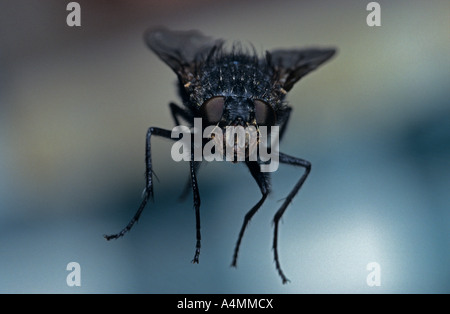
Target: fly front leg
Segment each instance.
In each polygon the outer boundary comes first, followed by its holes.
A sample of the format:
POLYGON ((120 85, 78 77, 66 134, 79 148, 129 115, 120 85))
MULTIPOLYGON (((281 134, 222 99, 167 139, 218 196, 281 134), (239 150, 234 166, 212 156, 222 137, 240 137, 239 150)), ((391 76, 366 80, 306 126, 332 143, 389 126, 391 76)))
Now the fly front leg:
POLYGON ((259 187, 262 194, 262 196, 258 203, 254 205, 252 209, 249 210, 245 216, 242 226, 240 230, 237 242, 235 246, 231 267, 236 267, 237 263, 237 259, 240 246, 245 230, 248 224, 253 216, 258 210, 261 207, 270 191, 269 184, 269 177, 268 173, 263 173, 260 169, 260 165, 255 161, 246 161, 246 164, 259 187))
MULTIPOLYGON (((169 105, 170 111, 173 119, 176 126, 180 126, 180 118, 181 118, 186 121, 190 126, 191 124, 192 126, 194 117, 193 116, 190 112, 183 108, 172 102, 169 105)), ((184 200, 186 198, 191 187, 191 178, 189 175, 189 178, 179 198, 180 200, 184 200)), ((195 162, 194 167, 195 165, 196 171, 199 167, 201 162, 195 162)))
POLYGON ((282 280, 283 284, 290 282, 284 274, 281 268, 278 253, 278 225, 279 221, 282 217, 286 209, 302 186, 309 174, 311 169, 311 163, 305 160, 298 158, 289 156, 283 153, 279 153, 279 162, 292 165, 297 166, 303 167, 305 170, 303 174, 292 190, 286 198, 280 208, 276 213, 273 220, 274 226, 274 234, 273 243, 274 259, 276 268, 282 280))
POLYGON ((138 220, 149 199, 152 198, 153 200, 153 175, 151 153, 151 138, 153 135, 174 140, 171 136, 171 131, 159 128, 151 127, 147 130, 146 143, 146 152, 145 156, 146 168, 146 186, 143 194, 143 198, 141 203, 137 211, 126 227, 122 229, 119 233, 110 235, 104 235, 106 240, 116 239, 121 237, 125 235, 133 226, 138 220))
POLYGON ((179 118, 182 118, 191 125, 193 122, 194 117, 193 117, 192 113, 172 102, 172 103, 169 104, 170 111, 173 119, 175 123, 176 126, 180 125, 180 121, 179 118))

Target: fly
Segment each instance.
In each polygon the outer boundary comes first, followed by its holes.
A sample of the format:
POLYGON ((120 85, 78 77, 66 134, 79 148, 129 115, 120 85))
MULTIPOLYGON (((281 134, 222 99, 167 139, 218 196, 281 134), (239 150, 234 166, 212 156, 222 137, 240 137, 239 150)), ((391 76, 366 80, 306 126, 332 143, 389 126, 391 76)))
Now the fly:
MULTIPOLYGON (((252 54, 235 44, 231 49, 224 49, 224 40, 208 37, 197 31, 172 31, 162 28, 146 32, 145 40, 150 49, 176 73, 178 80, 178 90, 183 105, 169 104, 170 111, 176 126, 181 126, 181 120, 193 127, 197 119, 202 122, 201 132, 210 127, 216 132, 209 137, 215 146, 214 153, 225 156, 227 143, 236 149, 231 161, 237 163, 237 154, 245 149, 244 159, 238 162, 244 163, 259 187, 262 197, 245 215, 234 250, 231 266, 236 267, 240 245, 249 222, 262 205, 270 192, 270 172, 263 171, 263 167, 267 165, 267 160, 263 159, 258 145, 263 137, 262 129, 278 127, 280 139, 284 134, 292 108, 286 101, 286 95, 292 88, 296 82, 331 58, 336 52, 334 48, 280 49, 265 52, 265 56, 259 56, 254 50, 252 54), (226 135, 229 127, 251 128, 254 133, 246 134, 238 149, 238 140, 226 135), (217 136, 217 130, 222 131, 223 137, 217 136), (256 139, 252 144, 252 137, 256 139)), ((303 169, 302 175, 285 199, 273 218, 273 250, 275 266, 283 284, 289 281, 281 268, 278 250, 278 232, 279 222, 291 202, 306 180, 311 170, 311 162, 276 151, 279 163, 295 166, 303 169)), ((174 140, 171 130, 151 126, 147 131, 145 152, 146 174, 146 183, 142 201, 136 213, 127 225, 119 233, 103 236, 108 240, 120 238, 128 232, 138 220, 148 201, 153 198, 153 167, 151 155, 151 137, 156 136, 174 140)), ((190 168, 190 187, 192 188, 196 222, 196 242, 193 263, 199 263, 201 243, 200 220, 200 195, 197 174, 201 161, 195 158, 192 149, 189 162, 190 168)), ((201 145, 204 149, 208 144, 207 140, 203 139, 201 145)), ((274 148, 267 144, 268 151, 274 148)))

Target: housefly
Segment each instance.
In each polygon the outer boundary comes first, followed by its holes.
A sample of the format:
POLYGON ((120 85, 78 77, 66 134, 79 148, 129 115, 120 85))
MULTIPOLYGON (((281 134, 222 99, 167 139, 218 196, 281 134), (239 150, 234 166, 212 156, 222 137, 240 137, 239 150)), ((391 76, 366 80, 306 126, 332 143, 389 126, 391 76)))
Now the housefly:
MULTIPOLYGON (((182 102, 182 106, 170 102, 169 107, 176 126, 181 126, 182 121, 192 128, 197 120, 201 122, 201 131, 212 128, 215 132, 211 136, 201 139, 200 148, 211 144, 210 139, 215 145, 211 151, 215 154, 225 155, 226 142, 236 149, 228 160, 245 164, 260 189, 261 198, 245 215, 234 250, 231 266, 236 266, 240 245, 248 223, 263 204, 270 192, 270 171, 263 171, 263 167, 267 166, 267 159, 263 159, 259 148, 255 148, 261 141, 264 127, 277 128, 280 139, 284 134, 292 108, 286 101, 286 96, 296 82, 328 60, 334 55, 336 50, 332 48, 282 49, 267 51, 264 56, 259 56, 254 49, 244 49, 239 43, 226 50, 223 39, 214 39, 204 35, 198 31, 173 31, 163 28, 158 28, 145 33, 145 40, 150 49, 176 73, 178 80, 178 91, 182 102), (244 138, 240 146, 234 136, 226 136, 228 127, 251 128, 254 132, 244 138), (248 151, 237 160, 238 145, 241 151, 248 151), (250 145, 250 136, 256 139, 255 145, 250 145)), ((278 232, 279 222, 291 202, 304 183, 311 170, 311 162, 276 151, 269 143, 266 148, 277 155, 278 162, 302 168, 301 176, 287 196, 273 218, 273 252, 276 269, 283 283, 289 282, 281 267, 278 251, 278 232)), ((148 201, 153 198, 153 167, 151 155, 151 138, 155 136, 176 140, 170 130, 150 126, 147 132, 145 149, 146 181, 142 202, 132 219, 119 233, 103 236, 108 240, 119 238, 126 234, 138 220, 148 201)), ((199 263, 201 243, 200 220, 200 195, 197 174, 201 161, 193 155, 196 150, 192 145, 192 150, 187 149, 190 168, 189 186, 192 190, 196 222, 196 242, 193 263, 199 263)))

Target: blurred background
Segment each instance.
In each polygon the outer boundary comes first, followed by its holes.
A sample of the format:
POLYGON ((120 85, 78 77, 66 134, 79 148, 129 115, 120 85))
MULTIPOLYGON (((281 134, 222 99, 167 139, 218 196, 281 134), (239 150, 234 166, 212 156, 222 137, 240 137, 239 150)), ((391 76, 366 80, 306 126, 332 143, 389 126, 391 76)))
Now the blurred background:
POLYGON ((368 1, 353 0, 341 1, 208 1, 204 0, 142 1, 77 1, 81 7, 81 27, 67 27, 67 1, 56 0, 40 1, 0 1, 0 293, 450 293, 450 194, 450 91, 450 2, 446 0, 418 1, 378 1, 381 7, 381 27, 369 27, 366 23, 368 1), (195 243, 195 220, 191 197, 182 202, 178 200, 188 176, 188 164, 171 161, 169 141, 155 138, 152 145, 154 168, 159 179, 155 187, 155 202, 147 207, 135 228, 122 239, 108 242, 101 235, 119 232, 136 212, 144 185, 145 134, 149 125, 170 129, 174 127, 167 103, 178 101, 174 73, 144 46, 143 33, 147 28, 162 25, 178 30, 198 29, 211 36, 253 44, 259 52, 281 47, 334 46, 340 50, 334 59, 299 82, 287 96, 294 110, 280 148, 283 152, 309 160, 313 164, 311 175, 284 215, 279 234, 279 252, 282 266, 291 283, 283 286, 273 264, 271 220, 284 199, 303 171, 283 164, 272 177, 273 193, 250 223, 241 246, 237 270, 230 267, 233 250, 245 214, 260 198, 259 189, 244 166, 226 163, 209 163, 202 168, 198 177, 201 196, 202 248, 199 265, 191 265, 195 243), (81 287, 68 287, 66 264, 77 261, 81 267, 81 287), (380 265, 381 286, 368 287, 366 265, 374 261, 380 265))

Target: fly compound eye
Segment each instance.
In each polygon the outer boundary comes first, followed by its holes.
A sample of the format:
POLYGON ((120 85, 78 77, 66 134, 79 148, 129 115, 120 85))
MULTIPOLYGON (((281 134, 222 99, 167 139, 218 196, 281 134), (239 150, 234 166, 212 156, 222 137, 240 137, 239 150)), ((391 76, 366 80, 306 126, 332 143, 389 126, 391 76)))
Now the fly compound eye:
POLYGON ((259 125, 271 126, 275 124, 276 120, 275 113, 272 106, 271 106, 267 103, 261 100, 254 100, 253 103, 254 103, 255 115, 256 123, 259 125))
POLYGON ((212 97, 203 103, 200 109, 203 118, 208 122, 211 124, 217 124, 221 119, 223 114, 225 102, 225 98, 223 97, 212 97))

